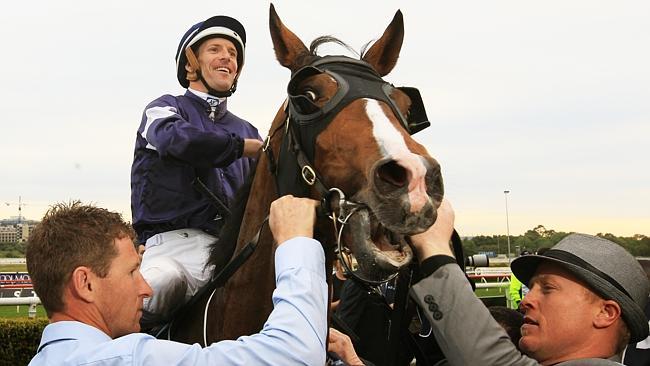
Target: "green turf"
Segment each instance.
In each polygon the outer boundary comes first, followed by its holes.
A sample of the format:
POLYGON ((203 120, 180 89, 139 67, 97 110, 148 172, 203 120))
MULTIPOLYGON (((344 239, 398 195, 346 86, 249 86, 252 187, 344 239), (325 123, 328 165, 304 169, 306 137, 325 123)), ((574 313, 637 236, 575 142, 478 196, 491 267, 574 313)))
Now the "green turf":
MULTIPOLYGON (((18 306, 14 305, 5 305, 0 307, 0 318, 8 319, 11 318, 27 318, 28 316, 29 305, 22 305, 18 306)), ((46 314, 44 309, 41 305, 37 305, 37 318, 45 318, 46 314)))
MULTIPOLYGON (((22 305, 18 306, 12 305, 5 305, 0 307, 0 318, 28 318, 29 305, 22 305)), ((491 288, 487 289, 478 289, 474 292, 478 297, 482 297, 505 296, 507 289, 503 288, 491 288)), ((41 305, 37 305, 37 318, 46 318, 46 314, 44 309, 41 305)))
POLYGON ((0 264, 0 272, 27 272, 27 269, 26 264, 0 264))
MULTIPOLYGON (((19 313, 16 313, 16 306, 0 306, 0 318, 12 318, 27 317, 28 305, 21 305, 19 308, 19 313)), ((475 294, 479 297, 483 297, 506 296, 507 288, 497 287, 492 288, 476 289, 475 294)), ((3 265, 0 265, 0 272, 26 272, 27 270, 25 264, 7 264, 3 265)), ((45 312, 42 306, 38 304, 37 309, 37 317, 46 317, 45 312)))
POLYGON ((485 288, 477 289, 475 290, 475 294, 479 297, 506 296, 506 294, 508 290, 508 288, 498 287, 493 287, 491 288, 485 288))
MULTIPOLYGON (((28 313, 29 305, 22 305, 18 306, 12 305, 7 305, 5 306, 0 306, 0 318, 28 318, 28 313), (15 310, 18 308, 18 312, 15 310)), ((26 264, 0 264, 0 272, 27 272, 26 264)), ((45 317, 45 312, 42 306, 38 304, 37 309, 37 317, 45 317)))

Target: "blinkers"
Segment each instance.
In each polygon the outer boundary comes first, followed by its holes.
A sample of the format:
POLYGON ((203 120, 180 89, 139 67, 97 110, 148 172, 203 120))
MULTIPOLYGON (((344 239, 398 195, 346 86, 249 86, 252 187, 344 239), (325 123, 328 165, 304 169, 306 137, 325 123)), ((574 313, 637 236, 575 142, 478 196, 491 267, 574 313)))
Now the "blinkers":
POLYGON ((384 102, 389 105, 404 127, 411 134, 418 132, 430 125, 426 113, 423 102, 418 89, 410 87, 395 87, 382 79, 380 75, 365 61, 341 56, 324 56, 294 72, 288 85, 289 111, 297 137, 311 162, 314 157, 314 142, 319 133, 325 129, 340 110, 356 99, 369 98, 384 102), (337 82, 338 88, 335 94, 321 107, 317 105, 298 89, 300 83, 310 77, 325 72, 337 82), (399 89, 409 97, 412 103, 405 117, 402 113, 396 103, 390 96, 395 89, 399 89))

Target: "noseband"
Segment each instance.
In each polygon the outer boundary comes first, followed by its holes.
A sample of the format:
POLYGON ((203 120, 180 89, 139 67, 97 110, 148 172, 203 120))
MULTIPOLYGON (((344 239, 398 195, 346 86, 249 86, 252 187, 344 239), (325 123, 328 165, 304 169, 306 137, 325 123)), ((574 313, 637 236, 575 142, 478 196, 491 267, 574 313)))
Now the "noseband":
POLYGON ((326 56, 320 58, 294 72, 288 85, 288 98, 285 110, 286 120, 282 127, 285 135, 280 150, 277 163, 270 146, 270 139, 280 128, 267 137, 262 149, 267 155, 271 172, 275 178, 278 196, 289 194, 300 197, 308 197, 312 188, 317 190, 321 198, 321 214, 332 219, 337 243, 335 250, 346 271, 358 280, 370 285, 377 285, 393 279, 397 273, 384 280, 377 281, 359 277, 352 269, 345 257, 350 251, 342 244, 341 237, 344 227, 351 216, 360 209, 365 208, 364 204, 349 200, 340 188, 329 188, 315 169, 313 163, 316 138, 331 122, 342 109, 355 100, 363 98, 374 99, 388 104, 395 115, 406 130, 413 134, 429 126, 426 114, 418 89, 405 87, 397 88, 382 79, 380 75, 367 62, 340 56, 326 56), (335 94, 322 106, 317 105, 305 95, 299 93, 298 86, 309 77, 324 73, 328 74, 337 82, 338 88, 335 94), (400 110, 390 95, 396 89, 400 89, 411 98, 412 103, 406 117, 400 110))

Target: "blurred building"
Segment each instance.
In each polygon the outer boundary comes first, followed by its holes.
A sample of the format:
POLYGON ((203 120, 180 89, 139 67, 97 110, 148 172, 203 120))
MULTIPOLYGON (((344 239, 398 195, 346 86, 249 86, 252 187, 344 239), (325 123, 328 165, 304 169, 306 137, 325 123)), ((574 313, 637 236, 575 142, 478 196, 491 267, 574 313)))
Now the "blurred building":
POLYGON ((35 223, 24 223, 20 224, 0 224, 0 243, 17 243, 26 242, 33 230, 36 225, 35 223))

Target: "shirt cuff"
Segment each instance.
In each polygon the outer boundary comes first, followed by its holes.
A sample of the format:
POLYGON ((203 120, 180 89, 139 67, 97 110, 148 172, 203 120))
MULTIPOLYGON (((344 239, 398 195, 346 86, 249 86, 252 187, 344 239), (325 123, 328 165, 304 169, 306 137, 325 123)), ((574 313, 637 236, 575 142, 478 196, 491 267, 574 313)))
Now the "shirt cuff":
POLYGON ((275 256, 275 264, 276 282, 281 273, 289 269, 304 268, 318 274, 325 279, 325 258, 323 249, 320 243, 316 239, 305 237, 295 237, 284 242, 276 249, 275 256))
POLYGON ((456 263, 456 261, 453 257, 446 255, 435 255, 425 259, 420 265, 420 271, 423 277, 427 277, 434 273, 439 268, 446 264, 456 263))

